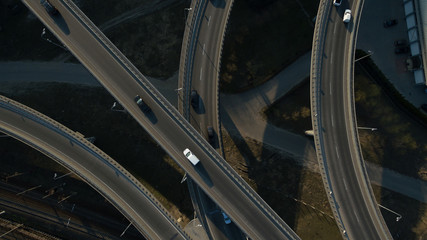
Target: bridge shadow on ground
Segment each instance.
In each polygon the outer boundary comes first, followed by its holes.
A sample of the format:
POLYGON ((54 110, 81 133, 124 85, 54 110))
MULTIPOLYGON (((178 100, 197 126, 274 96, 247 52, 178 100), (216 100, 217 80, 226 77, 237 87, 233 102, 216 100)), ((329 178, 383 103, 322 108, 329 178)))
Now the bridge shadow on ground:
POLYGON ((297 195, 301 174, 300 168, 289 165, 289 161, 285 161, 276 152, 266 149, 264 145, 253 140, 244 137, 240 132, 226 111, 222 110, 221 115, 224 129, 223 138, 227 161, 248 183, 272 208, 293 230, 296 226, 296 220, 298 212, 297 202, 290 198, 282 196, 293 195, 297 195))

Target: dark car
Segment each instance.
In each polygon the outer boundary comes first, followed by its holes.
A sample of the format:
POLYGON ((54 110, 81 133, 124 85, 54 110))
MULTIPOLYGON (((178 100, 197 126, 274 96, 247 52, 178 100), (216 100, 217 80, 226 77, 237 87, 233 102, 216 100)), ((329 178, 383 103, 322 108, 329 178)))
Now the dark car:
POLYGON ((422 104, 421 107, 421 109, 427 113, 427 104, 422 104))
POLYGON ((46 10, 50 15, 57 15, 59 13, 57 9, 47 0, 40 0, 40 3, 46 10))
POLYGON ((387 19, 389 20, 385 20, 383 23, 384 27, 386 28, 396 25, 398 23, 397 19, 387 19))
POLYGON ((407 46, 397 46, 399 47, 395 47, 395 54, 404 54, 409 52, 409 47, 407 46))
POLYGON ((151 111, 150 107, 145 103, 139 95, 136 95, 134 100, 142 111, 145 113, 149 112, 150 111, 151 111))
POLYGON ((190 97, 191 99, 191 104, 194 108, 198 108, 199 104, 199 98, 198 94, 196 90, 192 90, 191 93, 190 97))
POLYGON ((334 0, 333 3, 335 6, 340 6, 342 2, 342 0, 334 0))
POLYGON ((208 126, 207 128, 208 138, 209 143, 212 145, 215 143, 214 136, 214 131, 212 126, 208 126))
POLYGON ((407 41, 405 39, 402 39, 394 41, 394 46, 406 46, 407 45, 407 41))

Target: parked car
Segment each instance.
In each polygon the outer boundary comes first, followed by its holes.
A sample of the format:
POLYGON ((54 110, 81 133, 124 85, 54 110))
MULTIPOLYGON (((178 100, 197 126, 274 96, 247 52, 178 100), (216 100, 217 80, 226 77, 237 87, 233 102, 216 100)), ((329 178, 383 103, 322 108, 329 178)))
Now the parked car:
POLYGON ((386 28, 396 25, 398 23, 397 19, 387 19, 389 20, 385 20, 383 23, 384 28, 386 28))
POLYGON ((340 6, 342 2, 342 0, 334 0, 333 3, 335 6, 340 6))
POLYGON ((227 215, 223 212, 221 210, 224 220, 224 221, 226 224, 230 224, 231 223, 231 219, 227 216, 229 215, 227 215))
POLYGON ((209 126, 207 127, 208 139, 209 142, 212 146, 215 142, 214 135, 214 131, 212 126, 209 126))
POLYGON ((395 48, 395 54, 404 54, 409 52, 409 47, 407 46, 398 46, 396 47, 395 48))
POLYGON ((394 46, 407 46, 407 41, 405 39, 402 39, 394 41, 394 46))
POLYGON ((346 9, 343 16, 343 22, 346 23, 350 22, 351 18, 351 11, 350 9, 346 9))
POLYGON ((50 0, 40 0, 40 3, 46 10, 50 15, 57 15, 59 13, 57 9, 48 1, 50 0))
POLYGON ((141 110, 145 113, 147 113, 147 112, 151 111, 150 107, 145 103, 139 95, 136 95, 134 100, 141 110))
POLYGON ((191 104, 194 108, 198 108, 199 104, 199 98, 198 94, 196 90, 192 90, 191 93, 190 97, 191 99, 191 104))

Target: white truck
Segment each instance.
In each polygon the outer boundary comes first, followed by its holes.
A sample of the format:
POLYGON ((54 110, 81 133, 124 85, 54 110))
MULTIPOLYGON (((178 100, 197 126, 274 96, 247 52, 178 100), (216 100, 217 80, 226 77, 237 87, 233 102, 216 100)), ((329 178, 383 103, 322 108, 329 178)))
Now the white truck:
POLYGON ((183 153, 186 157, 194 166, 198 164, 200 160, 187 148, 183 151, 183 153))

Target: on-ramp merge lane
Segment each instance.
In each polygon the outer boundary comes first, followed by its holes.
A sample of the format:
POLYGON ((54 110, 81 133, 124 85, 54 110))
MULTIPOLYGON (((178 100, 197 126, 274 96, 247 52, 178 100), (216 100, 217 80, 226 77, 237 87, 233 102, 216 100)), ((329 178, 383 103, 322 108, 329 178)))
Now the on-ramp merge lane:
POLYGON ((217 204, 233 218, 252 239, 299 239, 294 232, 287 232, 286 224, 250 187, 222 158, 148 81, 110 42, 77 7, 74 3, 68 0, 57 1, 51 0, 51 3, 57 7, 60 13, 59 18, 51 18, 37 1, 22 0, 45 25, 49 28, 104 86, 166 151, 217 204), (136 95, 140 95, 145 102, 150 106, 153 112, 150 117, 145 116, 136 105, 133 100, 136 95), (181 152, 187 147, 202 161, 195 168, 181 152))
POLYGON ((332 6, 326 33, 323 55, 319 98, 320 102, 320 123, 319 130, 323 144, 323 149, 328 168, 328 173, 332 188, 332 194, 336 201, 339 213, 345 229, 344 236, 350 239, 391 239, 390 235, 373 196, 363 164, 363 160, 359 154, 359 144, 357 140, 356 123, 355 123, 353 90, 352 86, 353 78, 353 58, 355 37, 361 6, 363 1, 350 3, 345 2, 338 8, 332 6), (352 9, 352 21, 345 25, 342 20, 343 11, 347 8, 352 9))

